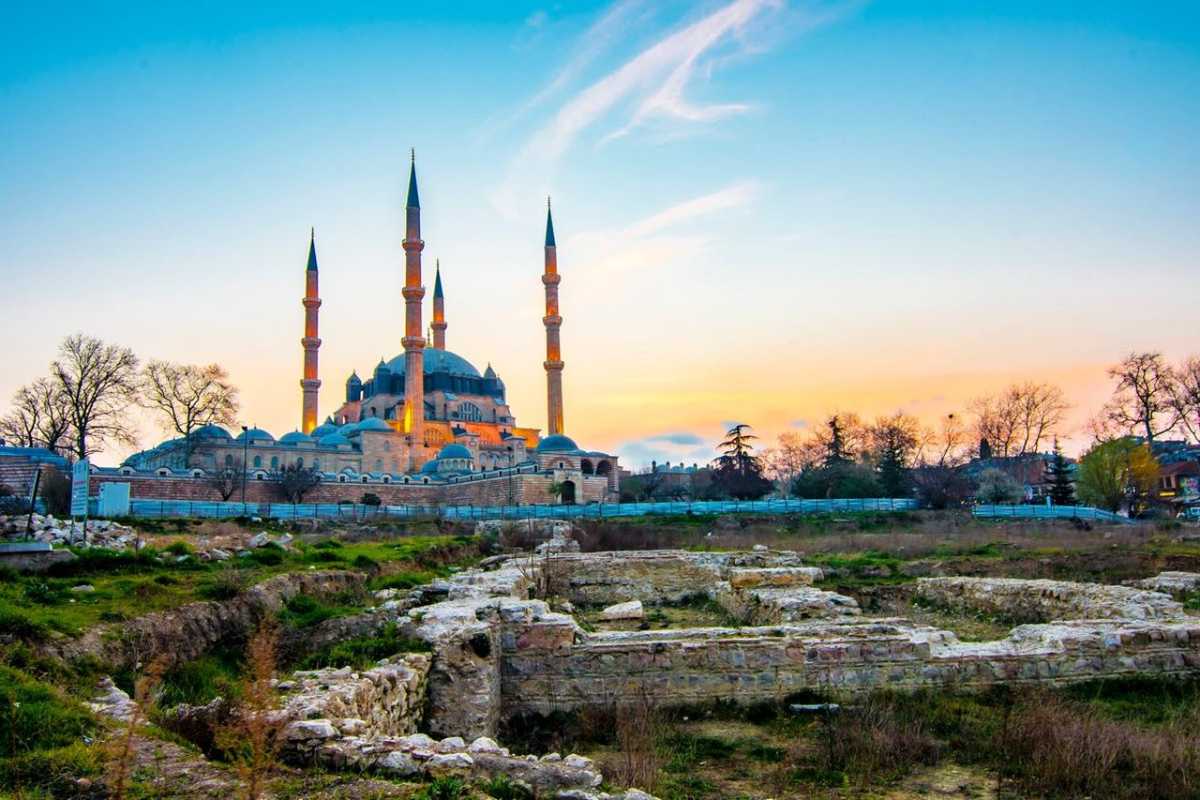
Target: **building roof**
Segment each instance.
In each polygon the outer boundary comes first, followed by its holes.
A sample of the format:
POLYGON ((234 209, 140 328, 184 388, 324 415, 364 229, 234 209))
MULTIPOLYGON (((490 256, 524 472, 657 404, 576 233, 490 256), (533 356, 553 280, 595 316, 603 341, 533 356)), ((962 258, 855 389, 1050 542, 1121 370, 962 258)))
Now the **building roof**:
POLYGON ((417 186, 417 181, 415 173, 415 153, 410 169, 410 176, 406 206, 412 208, 420 208, 417 186))
POLYGON ((297 430, 282 435, 278 441, 282 445, 293 445, 305 443, 312 443, 315 439, 313 437, 297 430))
POLYGON ((580 450, 577 445, 571 438, 561 434, 556 434, 547 437, 541 440, 537 447, 537 452, 551 452, 574 453, 580 450))
POLYGON ((367 417, 346 430, 346 432, 379 431, 389 432, 393 430, 385 421, 377 417, 367 417))
POLYGON ((350 445, 349 439, 340 432, 334 431, 334 432, 325 434, 318 440, 318 444, 323 447, 333 447, 345 445, 350 445))
POLYGON ((339 431, 339 426, 333 423, 331 419, 327 418, 325 422, 313 429, 310 435, 319 441, 321 438, 339 431))
POLYGON ((444 298, 442 284, 440 276, 440 258, 437 262, 435 273, 435 284, 433 292, 433 297, 436 299, 440 299, 444 298))
POLYGON ((439 453, 437 459, 471 459, 472 456, 468 448, 460 444, 455 443, 451 443, 444 446, 439 453))
MULTIPOLYGON (((423 370, 425 374, 443 373, 468 377, 481 378, 480 373, 471 363, 461 356, 449 350, 441 350, 429 348, 424 351, 423 370)), ((386 368, 394 375, 404 375, 406 370, 404 354, 400 354, 386 363, 386 368)))
POLYGON ((318 266, 317 257, 315 251, 315 227, 311 233, 310 246, 307 263, 307 271, 318 272, 318 266))
POLYGON ((275 438, 270 433, 263 429, 257 427, 253 427, 245 431, 236 436, 236 441, 265 441, 274 442, 275 438))
POLYGON ((204 439, 209 439, 232 440, 233 438, 229 432, 223 428, 214 424, 206 424, 195 429, 192 433, 193 440, 204 439))
POLYGON ((545 241, 545 246, 550 247, 555 247, 555 238, 550 207, 548 198, 545 241))

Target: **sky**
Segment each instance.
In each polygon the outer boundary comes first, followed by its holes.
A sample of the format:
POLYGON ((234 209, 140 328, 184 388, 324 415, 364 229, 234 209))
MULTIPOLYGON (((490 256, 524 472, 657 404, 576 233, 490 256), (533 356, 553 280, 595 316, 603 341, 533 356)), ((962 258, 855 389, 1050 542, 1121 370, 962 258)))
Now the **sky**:
MULTIPOLYGON (((834 410, 871 417, 902 410, 931 421, 1017 379, 1059 383, 1073 404, 1067 442, 1079 449, 1083 424, 1111 389, 1104 370, 1132 350, 1159 349, 1175 360, 1200 351, 1195 325, 1200 273, 1200 7, 1193 2, 872 0, 564 3, 277 3, 17 4, 0 30, 0 399, 44 372, 62 338, 78 330, 132 347, 141 357, 225 365, 241 393, 243 420, 280 434, 299 426, 303 279, 310 227, 315 227, 321 274, 321 417, 341 404, 346 376, 402 352, 403 208, 410 148, 416 148, 428 287, 439 258, 446 294, 448 348, 501 374, 518 423, 545 427, 542 243, 546 195, 552 195, 560 266, 566 431, 584 446, 620 453, 624 465, 706 460, 728 422, 749 422, 767 444, 782 431, 808 429, 834 410)), ((96 460, 115 464, 129 451, 114 447, 96 460)), ((146 418, 142 446, 163 437, 146 418)))

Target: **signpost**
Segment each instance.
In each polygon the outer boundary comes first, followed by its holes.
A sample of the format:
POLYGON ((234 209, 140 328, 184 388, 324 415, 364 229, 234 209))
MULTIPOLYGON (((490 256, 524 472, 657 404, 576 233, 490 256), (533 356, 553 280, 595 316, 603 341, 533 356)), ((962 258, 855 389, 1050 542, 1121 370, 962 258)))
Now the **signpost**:
POLYGON ((82 517, 84 533, 86 538, 86 527, 88 512, 88 503, 90 476, 90 466, 87 458, 82 458, 73 464, 72 473, 71 498, 70 511, 73 524, 76 517, 82 517))

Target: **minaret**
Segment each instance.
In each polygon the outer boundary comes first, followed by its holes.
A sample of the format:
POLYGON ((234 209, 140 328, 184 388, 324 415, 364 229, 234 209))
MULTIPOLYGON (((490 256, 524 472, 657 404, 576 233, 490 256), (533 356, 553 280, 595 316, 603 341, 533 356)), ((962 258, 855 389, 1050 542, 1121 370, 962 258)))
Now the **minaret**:
POLYGON ((405 285, 402 292, 405 302, 405 333, 402 342, 405 358, 405 407, 402 431, 408 435, 410 472, 423 464, 424 438, 423 350, 426 342, 422 335, 422 301, 425 293, 421 275, 421 255, 424 245, 420 231, 420 210, 415 169, 415 149, 412 155, 406 210, 406 231, 402 246, 405 252, 405 285))
POLYGON ((445 350, 445 331, 448 326, 445 320, 444 307, 444 298, 440 274, 440 258, 437 262, 433 295, 433 309, 432 336, 434 349, 445 350))
POLYGON ((318 377, 318 350, 322 342, 318 337, 318 310, 321 305, 318 289, 318 265, 315 250, 315 229, 311 231, 310 246, 306 270, 306 289, 302 304, 305 309, 305 331, 301 342, 304 352, 303 377, 300 383, 302 390, 302 431, 306 434, 310 433, 317 425, 318 393, 321 382, 318 377))
POLYGON ((545 289, 545 314, 543 321, 546 332, 546 358, 544 365, 547 375, 548 423, 548 435, 563 434, 563 408, 562 375, 564 364, 561 358, 560 339, 560 330, 562 319, 559 313, 558 288, 561 279, 557 271, 556 246, 549 201, 547 197, 547 215, 544 254, 544 272, 542 279, 545 289))

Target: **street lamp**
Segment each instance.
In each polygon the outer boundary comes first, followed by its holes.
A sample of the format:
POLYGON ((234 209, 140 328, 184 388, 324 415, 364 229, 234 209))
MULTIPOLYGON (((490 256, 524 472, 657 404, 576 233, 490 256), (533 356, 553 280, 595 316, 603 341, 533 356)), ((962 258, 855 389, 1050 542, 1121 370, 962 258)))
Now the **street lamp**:
POLYGON ((243 461, 242 465, 241 490, 243 509, 243 517, 246 516, 246 485, 248 457, 248 450, 249 438, 248 433, 249 429, 247 425, 242 425, 241 427, 243 434, 243 461))

